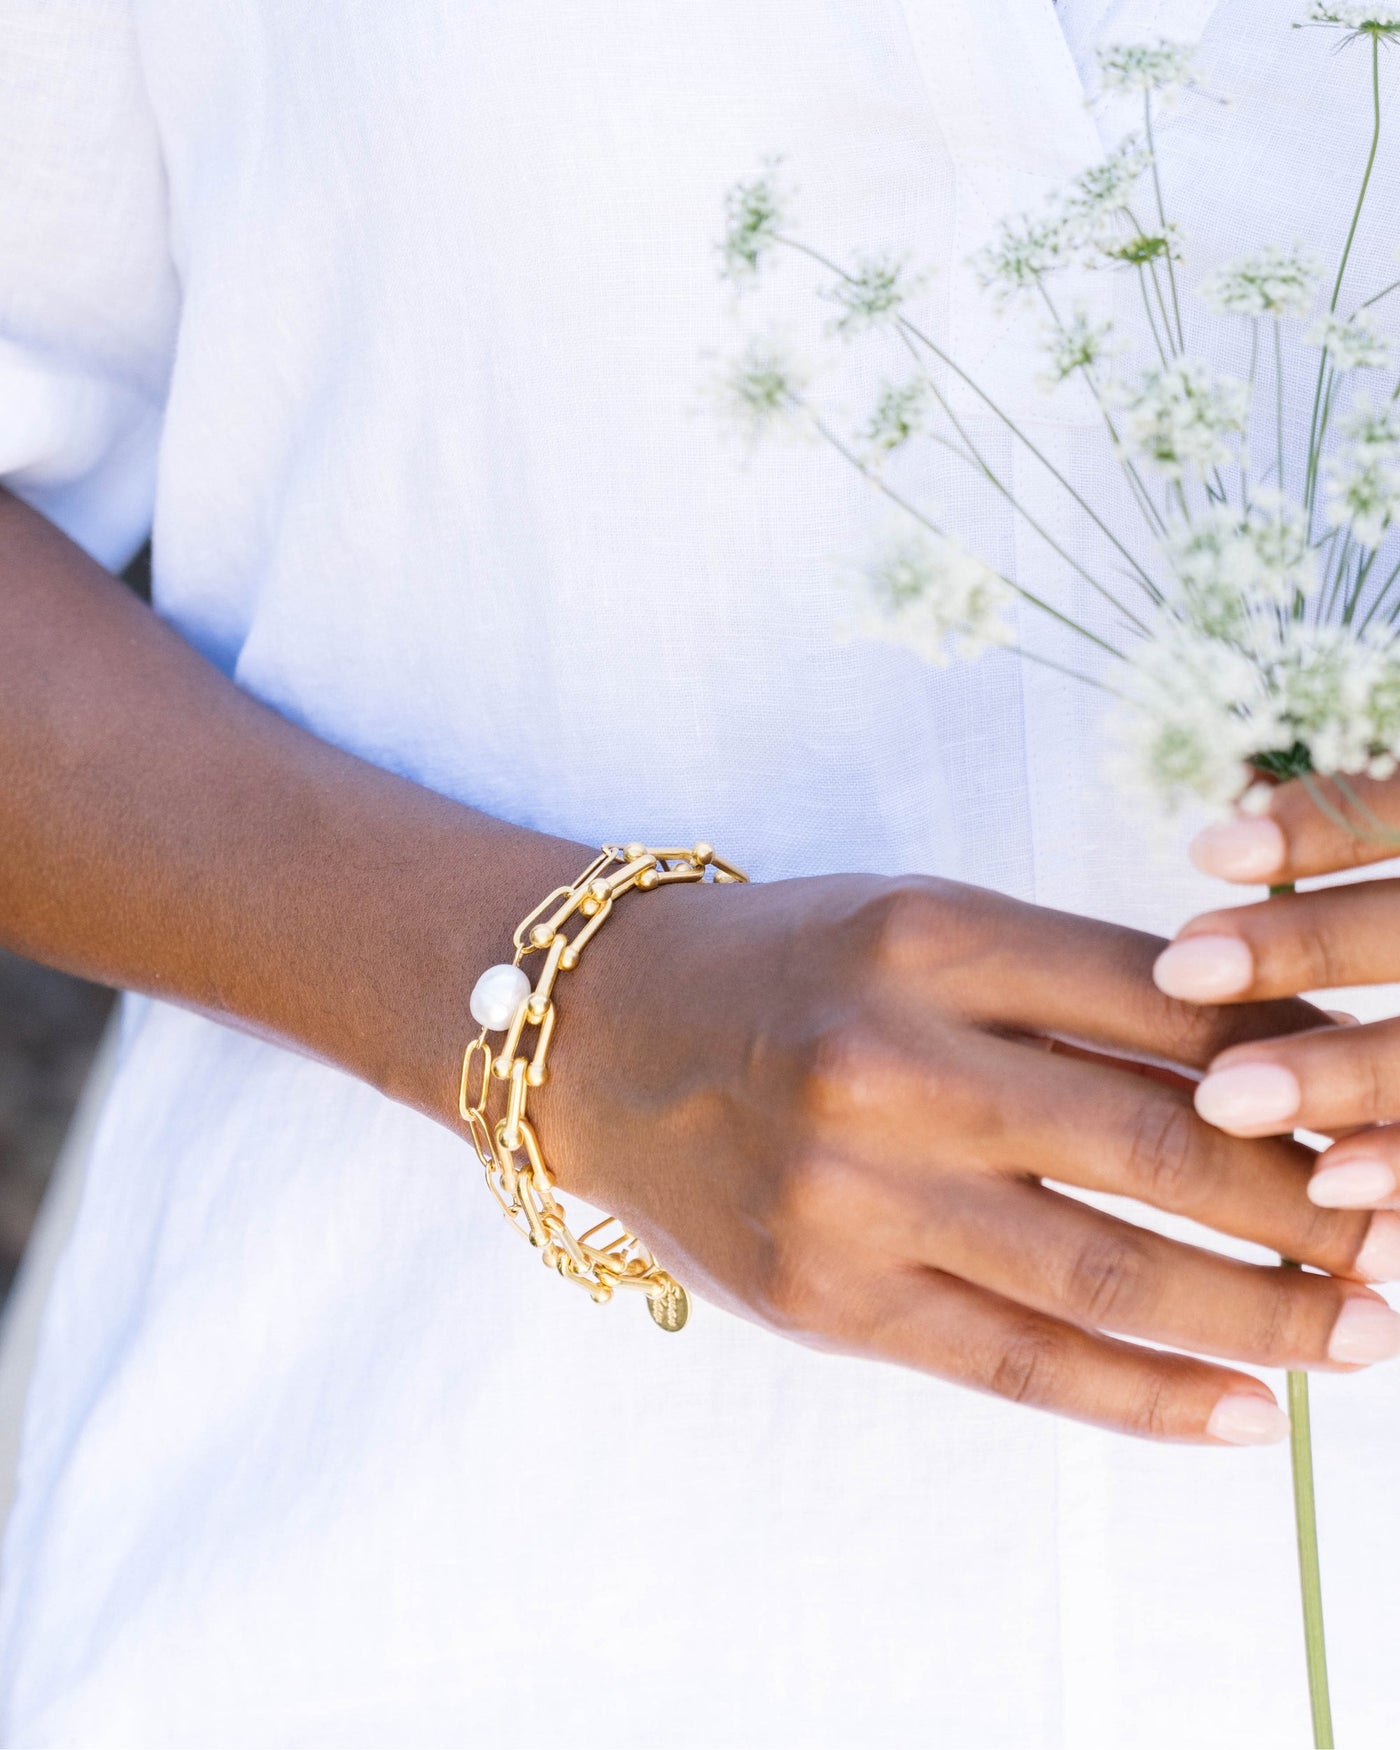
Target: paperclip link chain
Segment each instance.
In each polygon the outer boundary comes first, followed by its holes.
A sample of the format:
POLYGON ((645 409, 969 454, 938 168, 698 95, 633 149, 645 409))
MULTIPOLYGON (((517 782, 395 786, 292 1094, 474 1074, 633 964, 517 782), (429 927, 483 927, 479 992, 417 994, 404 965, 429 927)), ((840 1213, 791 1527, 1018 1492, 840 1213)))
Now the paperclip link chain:
MULTIPOLYGON (((595 1302, 606 1303, 619 1287, 644 1293, 652 1319, 665 1331, 680 1331, 689 1314, 688 1294, 617 1217, 608 1217, 578 1237, 570 1230, 528 1113, 529 1092, 547 1081, 547 1060, 555 1025, 555 987, 560 974, 572 971, 622 895, 682 884, 744 882, 748 878, 702 842, 690 848, 651 848, 632 842, 623 847, 606 846, 570 886, 555 889, 515 928, 513 967, 542 954, 537 980, 516 1006, 500 1047, 493 1052, 485 1025, 464 1051, 458 1103, 490 1189, 511 1224, 541 1252, 544 1263, 588 1291, 595 1302), (505 1112, 493 1123, 487 1113, 495 1083, 504 1084, 505 1112)), ((509 968, 491 969, 511 979, 509 968)))

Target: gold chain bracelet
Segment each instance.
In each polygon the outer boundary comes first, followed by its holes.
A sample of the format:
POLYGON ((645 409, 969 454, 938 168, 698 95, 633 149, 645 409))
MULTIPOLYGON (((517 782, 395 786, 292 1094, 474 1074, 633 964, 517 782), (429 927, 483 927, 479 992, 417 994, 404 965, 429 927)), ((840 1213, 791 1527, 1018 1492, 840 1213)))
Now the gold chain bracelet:
POLYGON ((458 1103, 490 1189, 512 1225, 542 1251, 544 1262, 604 1304, 619 1286, 643 1291, 652 1319, 665 1331, 680 1331, 690 1313, 687 1293, 617 1217, 608 1217, 577 1238, 569 1229, 527 1110, 529 1090, 543 1085, 555 1021, 554 989, 559 973, 572 971, 620 897, 631 891, 649 892, 672 884, 745 882, 748 878, 702 842, 688 849, 650 848, 634 842, 623 847, 606 846, 570 886, 555 889, 515 928, 513 962, 488 968, 472 991, 471 1012, 482 1031, 465 1047, 458 1103), (506 1112, 493 1124, 486 1114, 495 1081, 506 1084, 506 1112), (545 956, 533 988, 521 962, 540 952, 545 956), (486 1037, 504 1031, 504 1041, 494 1053, 486 1037), (570 938, 564 928, 571 918, 584 921, 570 938), (526 1027, 534 1029, 533 1050, 524 1045, 526 1027), (475 1103, 468 1096, 475 1080, 478 1092, 475 1103))

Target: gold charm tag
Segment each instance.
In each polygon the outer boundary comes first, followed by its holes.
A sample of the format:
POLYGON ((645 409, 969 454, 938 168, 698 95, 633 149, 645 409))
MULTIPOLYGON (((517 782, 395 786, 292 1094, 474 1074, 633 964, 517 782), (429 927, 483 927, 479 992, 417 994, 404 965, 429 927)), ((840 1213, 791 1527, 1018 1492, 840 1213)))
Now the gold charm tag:
POLYGON ((668 1279, 664 1287, 648 1296, 648 1309, 653 1321, 666 1332, 678 1332, 685 1326, 689 1315, 689 1298, 687 1292, 679 1283, 668 1279))

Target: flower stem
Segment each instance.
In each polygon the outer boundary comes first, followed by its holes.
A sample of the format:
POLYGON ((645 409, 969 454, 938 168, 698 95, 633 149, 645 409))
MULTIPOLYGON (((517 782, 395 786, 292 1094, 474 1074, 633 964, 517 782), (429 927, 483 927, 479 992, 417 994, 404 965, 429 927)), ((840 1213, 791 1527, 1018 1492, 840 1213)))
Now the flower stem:
MULTIPOLYGON (((1315 1750, 1335 1750, 1325 1644, 1310 1419, 1309 1379, 1305 1371, 1288 1371, 1287 1380, 1292 1481, 1307 1673, 1315 1750)), ((1270 887, 1270 896, 1295 891, 1292 883, 1270 887)), ((1294 1261, 1286 1258, 1281 1260, 1286 1268, 1302 1268, 1294 1261)))

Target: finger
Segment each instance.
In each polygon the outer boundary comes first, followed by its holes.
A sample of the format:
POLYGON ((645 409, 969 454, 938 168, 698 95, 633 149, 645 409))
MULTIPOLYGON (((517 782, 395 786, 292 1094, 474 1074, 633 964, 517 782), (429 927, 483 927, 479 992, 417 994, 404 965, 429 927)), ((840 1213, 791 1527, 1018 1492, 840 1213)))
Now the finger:
POLYGON ((1309 1198, 1322 1207, 1388 1210, 1400 1209, 1400 1125, 1360 1128, 1319 1155, 1309 1187, 1309 1198))
POLYGON ((954 1201, 940 1197, 923 1228, 910 1234, 921 1260, 1031 1307, 1085 1327, 1236 1361, 1281 1368, 1324 1368, 1375 1362, 1400 1354, 1400 1317, 1369 1289, 1325 1275, 1244 1262, 1153 1233, 1038 1184, 973 1179, 954 1201))
POLYGON ((1354 1027, 1328 1028, 1283 1039, 1237 1047, 1218 1058, 1195 1092, 1196 1109, 1208 1122, 1236 1136, 1257 1137, 1307 1128, 1334 1137, 1341 1131, 1400 1119, 1400 1020, 1392 1019, 1354 1027))
POLYGON ((1151 1350, 1084 1330, 936 1270, 918 1269, 905 1276, 871 1333, 871 1353, 996 1396, 1120 1432, 1157 1440, 1214 1445, 1260 1444, 1284 1439, 1288 1421, 1263 1383, 1241 1372, 1190 1357, 1151 1350))
POLYGON ((1384 1281, 1400 1275, 1400 1216, 1369 1217, 1356 1211, 1322 1209, 1307 1196, 1313 1155, 1289 1139, 1244 1140, 1224 1134, 1194 1111, 1189 1096, 1094 1063, 1051 1058, 1000 1039, 979 1040, 962 1059, 950 1059, 947 1048, 910 1055, 907 1050, 884 1086, 869 1086, 870 1106, 852 1113, 858 1133, 890 1159, 907 1162, 911 1172, 926 1179, 931 1164, 945 1165, 946 1138, 957 1137, 958 1165, 975 1165, 1008 1174, 1030 1173, 1089 1190, 1126 1196, 1334 1274, 1384 1281))
POLYGON ((1222 1003, 1275 998, 1306 992, 1400 980, 1400 880, 1388 879, 1350 884, 1304 894, 1279 895, 1264 902, 1208 913, 1191 920, 1157 960, 1152 973, 1159 990, 1190 1002, 1222 1003))
POLYGON ((1371 864, 1400 855, 1400 779, 1381 780, 1364 778, 1296 780, 1272 790, 1264 814, 1243 814, 1205 828, 1193 842, 1189 855, 1201 871, 1233 882, 1281 884, 1324 873, 1371 864))
POLYGON ((1251 1007, 1204 1008, 1167 996, 1152 983, 1151 967, 1166 943, 1145 933, 959 888, 951 899, 946 883, 901 883, 874 906, 880 938, 878 950, 892 1002, 905 1003, 922 988, 936 993, 942 1005, 952 1000, 967 1017, 995 1030, 1054 1035, 1069 1042, 1172 1064, 1202 1068, 1230 1043, 1318 1025, 1319 1011, 1294 999, 1251 1007))

